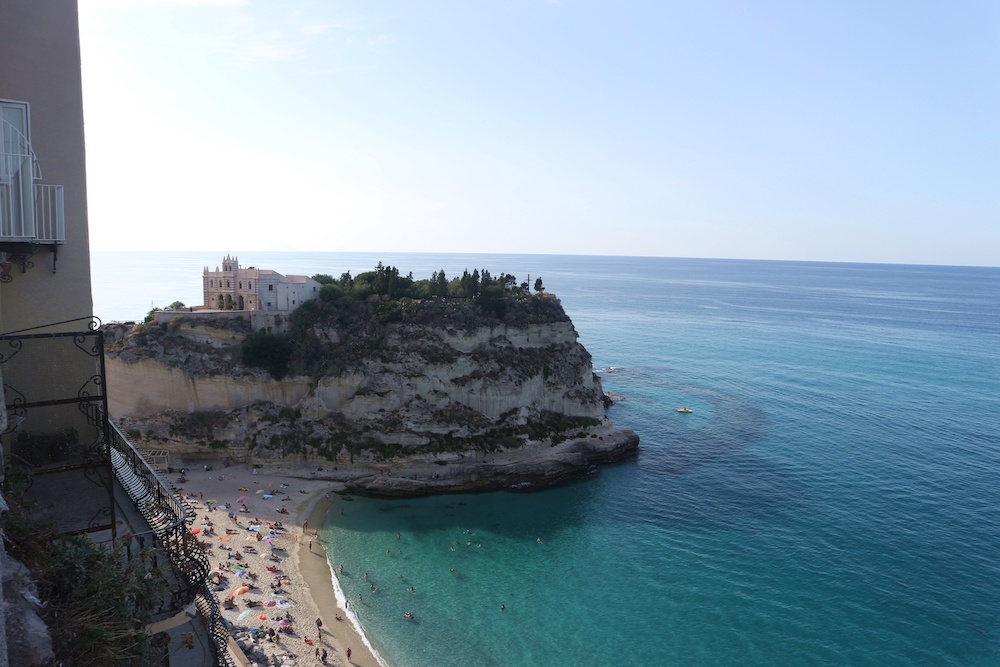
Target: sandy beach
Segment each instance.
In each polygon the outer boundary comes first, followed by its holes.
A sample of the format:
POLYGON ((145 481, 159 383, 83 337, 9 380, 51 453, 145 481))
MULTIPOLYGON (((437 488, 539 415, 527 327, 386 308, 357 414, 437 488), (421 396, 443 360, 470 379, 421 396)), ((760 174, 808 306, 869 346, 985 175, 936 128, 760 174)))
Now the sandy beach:
POLYGON ((331 665, 373 667, 380 665, 338 605, 323 545, 315 535, 331 505, 342 501, 333 491, 338 488, 334 481, 309 479, 309 468, 290 466, 254 469, 244 463, 224 467, 216 461, 208 471, 203 465, 187 468, 185 482, 175 473, 170 477, 198 514, 191 528, 205 545, 215 580, 209 587, 223 605, 229 598, 233 608, 222 608, 225 617, 248 632, 237 632, 237 638, 248 646, 246 664, 331 665), (328 653, 325 663, 320 659, 324 650, 328 653), (323 621, 318 629, 316 619, 323 621))

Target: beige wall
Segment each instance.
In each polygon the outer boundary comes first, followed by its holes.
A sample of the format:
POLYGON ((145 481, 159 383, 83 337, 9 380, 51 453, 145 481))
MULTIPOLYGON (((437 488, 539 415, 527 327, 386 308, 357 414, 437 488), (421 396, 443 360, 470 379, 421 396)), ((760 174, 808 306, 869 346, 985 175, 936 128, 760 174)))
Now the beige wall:
MULTIPOLYGON (((0 332, 7 332, 93 314, 88 229, 80 50, 76 0, 1 0, 0 5, 0 98, 26 101, 30 104, 31 142, 42 170, 42 183, 64 185, 66 243, 59 246, 55 274, 50 246, 35 246, 39 250, 30 258, 34 265, 25 274, 15 265, 10 283, 0 285, 0 332)), ((78 323, 59 330, 79 330, 87 325, 78 323)))

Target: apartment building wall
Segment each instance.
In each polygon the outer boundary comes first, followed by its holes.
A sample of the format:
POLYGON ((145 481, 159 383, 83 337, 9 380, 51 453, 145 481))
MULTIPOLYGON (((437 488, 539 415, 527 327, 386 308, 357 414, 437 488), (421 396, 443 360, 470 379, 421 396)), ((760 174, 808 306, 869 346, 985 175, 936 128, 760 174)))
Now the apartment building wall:
MULTIPOLYGON (((1 0, 0 5, 0 98, 28 102, 30 106, 30 141, 42 171, 43 183, 64 185, 66 240, 52 251, 52 246, 33 246, 34 254, 27 258, 31 265, 24 274, 17 261, 10 269, 10 282, 0 284, 0 334, 93 314, 89 247, 79 26, 76 0, 1 0)), ((87 326, 76 323, 57 328, 63 331, 78 330, 87 326)))

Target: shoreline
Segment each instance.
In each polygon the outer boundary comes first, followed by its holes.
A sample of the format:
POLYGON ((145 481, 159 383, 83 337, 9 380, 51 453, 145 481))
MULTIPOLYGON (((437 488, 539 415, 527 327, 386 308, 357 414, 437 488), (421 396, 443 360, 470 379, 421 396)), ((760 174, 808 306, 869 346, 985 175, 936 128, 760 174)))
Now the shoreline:
MULTIPOLYGON (((248 660, 242 664, 281 664, 285 656, 294 655, 299 664, 368 667, 385 667, 362 634, 349 619, 337 622, 338 606, 336 589, 324 546, 314 534, 320 530, 328 510, 337 502, 335 492, 341 487, 336 481, 313 478, 307 466, 287 466, 253 469, 249 464, 222 465, 216 461, 189 467, 183 483, 175 472, 176 488, 196 512, 191 528, 205 546, 214 577, 226 577, 217 585, 210 582, 207 588, 218 600, 234 637, 248 660), (283 614, 290 614, 293 621, 287 626, 279 622, 283 614), (315 654, 325 649, 329 653, 324 664, 315 654), (228 597, 233 603, 231 610, 222 607, 228 597), (273 642, 262 632, 275 631, 273 642), (323 620, 318 636, 315 620, 323 620), (273 588, 273 582, 282 581, 280 588, 273 588), (278 568, 276 572, 267 571, 267 567, 278 568), (259 537, 265 534, 274 541, 259 537)), ((175 461, 174 468, 186 465, 183 461, 175 461)))
MULTIPOLYGON (((335 643, 347 645, 337 645, 340 654, 345 655, 344 649, 348 646, 365 648, 365 652, 353 647, 351 663, 360 667, 388 667, 388 663, 376 652, 361 628, 353 611, 346 615, 340 611, 346 597, 336 582, 332 564, 321 538, 313 539, 311 548, 307 544, 305 552, 301 540, 296 550, 295 559, 299 566, 299 571, 305 585, 306 594, 310 597, 324 623, 324 632, 326 632, 328 619, 344 630, 346 640, 333 637, 335 643), (337 621, 338 615, 345 620, 337 621)), ((319 497, 307 510, 307 521, 309 526, 316 526, 320 528, 309 528, 309 533, 322 528, 326 517, 336 501, 333 497, 319 497)))

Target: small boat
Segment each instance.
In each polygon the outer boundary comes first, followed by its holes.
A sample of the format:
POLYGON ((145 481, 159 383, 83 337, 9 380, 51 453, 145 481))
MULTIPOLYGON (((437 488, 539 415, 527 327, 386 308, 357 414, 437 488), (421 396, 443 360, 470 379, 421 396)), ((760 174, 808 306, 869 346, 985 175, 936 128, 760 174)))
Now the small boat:
POLYGON ((677 412, 685 414, 688 414, 693 413, 693 410, 683 406, 679 408, 678 407, 677 412))

